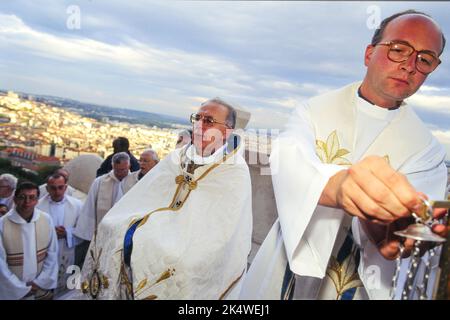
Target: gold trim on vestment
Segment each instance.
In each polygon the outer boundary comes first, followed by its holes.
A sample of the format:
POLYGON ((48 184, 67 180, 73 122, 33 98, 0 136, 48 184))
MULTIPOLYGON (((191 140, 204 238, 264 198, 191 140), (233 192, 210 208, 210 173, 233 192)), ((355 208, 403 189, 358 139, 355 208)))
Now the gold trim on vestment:
MULTIPOLYGON (((195 184, 195 188, 189 188, 189 190, 185 197, 181 203, 179 207, 173 208, 179 193, 183 184, 184 183, 188 183, 183 179, 181 182, 180 175, 175 178, 175 181, 178 185, 174 195, 170 204, 168 207, 159 208, 154 210, 146 215, 139 224, 136 229, 140 227, 146 223, 150 215, 156 212, 168 210, 173 211, 178 211, 183 205, 187 199, 191 191, 195 190, 198 184, 198 181, 202 180, 208 174, 214 169, 226 161, 237 152, 237 150, 241 147, 241 143, 240 145, 230 153, 226 155, 220 160, 209 167, 200 177, 190 183, 195 184)), ((133 223, 131 223, 128 228, 131 227, 133 223)), ((185 151, 186 152, 188 148, 186 148, 185 151)))
POLYGON ((224 297, 231 289, 241 278, 243 275, 245 271, 245 269, 244 269, 238 278, 235 279, 221 295, 220 294, 219 300, 223 300, 224 297))
MULTIPOLYGON (((136 228, 136 230, 147 222, 150 216, 154 213, 164 211, 171 211, 175 212, 181 209, 192 191, 197 189, 198 183, 201 180, 205 177, 213 170, 226 161, 231 157, 236 154, 241 147, 242 143, 240 143, 233 151, 226 155, 221 159, 217 162, 212 164, 200 177, 195 180, 188 182, 185 180, 183 175, 179 175, 175 177, 175 183, 178 185, 174 195, 169 206, 161 208, 156 209, 146 214, 136 228), (189 189, 186 195, 182 200, 179 206, 174 207, 177 198, 181 190, 183 184, 187 184, 189 189)), ((129 279, 125 271, 126 267, 124 261, 124 250, 122 249, 121 261, 120 282, 124 284, 129 294, 134 296, 134 292, 130 292, 129 290, 133 291, 132 288, 132 284, 129 279)), ((129 228, 136 222, 138 218, 134 218, 129 225, 126 232, 128 232, 129 228)), ((150 295, 154 300, 158 297, 154 295, 150 295)), ((185 152, 189 149, 187 148, 183 151, 185 152)), ((180 153, 180 161, 182 156, 180 153)), ((144 278, 140 283, 145 280, 144 278)), ((235 281, 239 280, 240 276, 239 278, 235 281)), ((232 285, 235 283, 233 281, 232 285)), ((140 288, 143 289, 144 287, 140 288)), ((181 160, 180 163, 181 166, 181 160)))

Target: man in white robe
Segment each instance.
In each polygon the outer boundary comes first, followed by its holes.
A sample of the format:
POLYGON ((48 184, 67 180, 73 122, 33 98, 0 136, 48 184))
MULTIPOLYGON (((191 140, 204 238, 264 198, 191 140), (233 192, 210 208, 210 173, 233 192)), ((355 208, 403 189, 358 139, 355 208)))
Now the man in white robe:
POLYGON ((120 190, 120 183, 130 172, 130 156, 125 152, 118 152, 112 158, 112 165, 113 169, 108 173, 98 177, 93 181, 83 206, 73 234, 77 237, 84 241, 77 245, 76 252, 76 265, 82 265, 87 249, 97 227, 100 222, 106 214, 120 198, 122 194, 120 190))
POLYGON ((243 149, 238 136, 231 132, 235 125, 236 115, 233 107, 217 97, 204 103, 197 114, 191 116, 194 129, 194 143, 175 150, 164 159, 121 199, 102 220, 83 267, 82 289, 90 297, 104 299, 217 299, 237 297, 242 277, 246 270, 247 258, 251 248, 252 223, 251 184, 248 166, 243 158, 243 149))
MULTIPOLYGON (((311 99, 299 106, 294 112, 286 128, 272 147, 271 164, 272 177, 279 218, 270 231, 250 267, 240 298, 247 299, 389 299, 401 239, 393 235, 394 231, 405 228, 411 215, 421 204, 417 190, 423 192, 431 199, 443 199, 447 174, 444 162, 445 152, 414 112, 403 100, 417 91, 429 73, 436 68, 444 46, 443 35, 433 20, 425 15, 408 12, 385 20, 366 49, 365 62, 368 69, 363 81, 311 99)), ((404 242, 406 258, 409 254, 414 242, 410 239, 404 242)), ((445 237, 445 227, 437 224, 432 230, 445 237)), ((431 297, 433 283, 429 283, 427 296, 431 297)), ((436 217, 441 217, 445 210, 435 210, 436 217)), ((404 281, 399 281, 398 298, 404 281)), ((438 262, 435 258, 432 262, 434 270, 438 262)))
POLYGON ((51 218, 48 214, 35 208, 38 201, 39 191, 37 186, 27 181, 18 185, 14 196, 15 207, 0 219, 0 300, 7 299, 52 299, 52 290, 57 286, 58 264, 57 259, 58 247, 57 238, 51 218))
POLYGON ((132 172, 121 181, 121 188, 120 190, 122 194, 121 196, 127 192, 153 168, 158 164, 159 158, 157 154, 153 149, 150 148, 143 151, 140 156, 139 161, 140 168, 138 171, 132 172))
POLYGON ((0 203, 5 205, 9 208, 7 209, 12 209, 12 208, 14 204, 13 197, 14 199, 14 193, 17 183, 17 178, 11 174, 9 174, 5 173, 5 174, 0 175, 0 203))
POLYGON ((37 208, 48 213, 51 217, 57 234, 59 250, 58 255, 58 263, 59 267, 58 280, 58 284, 54 293, 56 298, 64 293, 67 289, 66 283, 69 276, 67 272, 68 267, 74 265, 74 261, 75 255, 74 250, 77 240, 73 235, 73 231, 76 225, 77 220, 82 208, 82 202, 79 200, 66 194, 68 188, 66 177, 56 172, 47 179, 46 187, 48 192, 44 197, 40 199, 37 208))

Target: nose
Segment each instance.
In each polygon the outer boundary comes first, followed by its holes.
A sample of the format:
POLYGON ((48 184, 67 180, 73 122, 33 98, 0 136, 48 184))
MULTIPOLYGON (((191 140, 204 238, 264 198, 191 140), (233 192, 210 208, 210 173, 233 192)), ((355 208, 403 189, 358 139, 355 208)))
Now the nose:
POLYGON ((193 130, 195 136, 195 134, 199 135, 203 134, 208 128, 204 123, 203 120, 199 120, 201 121, 196 121, 193 126, 193 130))
POLYGON ((400 68, 408 72, 408 73, 415 74, 417 70, 416 71, 416 66, 417 52, 415 52, 409 56, 408 59, 403 62, 400 63, 400 68))

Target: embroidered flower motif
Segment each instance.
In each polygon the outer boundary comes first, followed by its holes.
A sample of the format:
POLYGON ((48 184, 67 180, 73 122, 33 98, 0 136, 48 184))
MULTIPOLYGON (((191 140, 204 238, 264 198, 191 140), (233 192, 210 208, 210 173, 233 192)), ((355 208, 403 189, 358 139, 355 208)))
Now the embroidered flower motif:
POLYGON ((326 142, 320 140, 316 140, 316 152, 318 156, 323 163, 327 163, 341 165, 351 165, 351 162, 343 157, 351 152, 346 149, 340 148, 339 140, 335 129, 327 138, 326 142))
MULTIPOLYGON (((145 289, 151 288, 153 286, 169 278, 174 275, 175 271, 175 269, 174 268, 170 268, 165 271, 152 283, 148 283, 148 282, 147 278, 141 280, 137 286, 135 292, 134 290, 134 295, 136 299, 141 299, 137 297, 146 291, 145 289)), ((142 299, 145 300, 150 300, 157 299, 156 295, 152 294, 142 299)))
POLYGON ((337 295, 336 299, 339 300, 340 298, 347 290, 358 287, 362 287, 363 285, 359 278, 357 271, 355 269, 355 264, 354 259, 352 254, 350 254, 344 260, 341 265, 333 255, 330 260, 330 263, 327 269, 326 275, 333 281, 336 291, 337 295))

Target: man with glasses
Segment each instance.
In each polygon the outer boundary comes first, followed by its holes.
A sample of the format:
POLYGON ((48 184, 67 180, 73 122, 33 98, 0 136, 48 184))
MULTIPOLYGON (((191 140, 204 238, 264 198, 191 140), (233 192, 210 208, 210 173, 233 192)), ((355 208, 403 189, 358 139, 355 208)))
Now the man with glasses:
POLYGON ((8 208, 9 209, 7 210, 12 209, 14 203, 13 201, 14 193, 17 183, 17 178, 11 174, 9 174, 5 173, 5 174, 0 175, 0 204, 5 204, 8 208))
MULTIPOLYGON (((252 263, 241 297, 255 299, 263 298, 282 299, 389 299, 393 276, 396 269, 395 258, 400 254, 399 245, 404 246, 403 258, 410 255, 415 240, 405 240, 393 235, 394 231, 405 229, 413 221, 412 214, 420 209, 424 193, 431 199, 442 199, 445 193, 446 171, 444 162, 445 152, 411 108, 403 101, 418 90, 429 74, 438 67, 445 43, 444 35, 435 21, 425 14, 410 10, 386 18, 375 32, 371 44, 367 46, 364 59, 367 71, 362 81, 308 100, 295 110, 285 130, 272 147, 271 163, 272 177, 279 218, 275 223, 252 263)), ((446 233, 445 226, 437 224, 432 230, 443 237, 446 233)), ((427 296, 431 298, 434 279, 430 279, 427 296)), ((446 210, 435 210, 435 217, 442 217, 446 210)), ((404 281, 399 281, 398 298, 404 281)))
POLYGON ((34 207, 38 204, 39 192, 38 185, 28 182, 23 182, 18 185, 14 195, 15 208, 11 210, 0 219, 0 299, 52 299, 52 289, 56 288, 58 273, 58 245, 56 232, 50 215, 34 207))
POLYGON ((139 170, 139 164, 137 160, 134 156, 129 149, 130 145, 129 140, 125 137, 119 137, 113 140, 112 146, 113 148, 113 153, 107 156, 107 157, 102 163, 96 173, 96 177, 109 173, 112 169, 112 164, 111 160, 114 155, 120 152, 125 152, 129 155, 130 159, 130 171, 133 172, 139 170))
POLYGON ((126 177, 122 180, 121 185, 121 189, 122 195, 126 193, 154 167, 156 166, 159 161, 158 155, 154 150, 149 148, 149 149, 144 150, 140 156, 139 161, 140 168, 138 171, 132 172, 126 177))
POLYGON ((243 158, 243 147, 238 135, 232 132, 236 122, 236 112, 230 104, 216 97, 203 103, 198 111, 189 118, 193 124, 193 143, 175 150, 162 160, 111 209, 99 225, 96 241, 91 244, 92 255, 87 257, 83 269, 82 289, 92 298, 110 299, 207 299, 236 298, 247 266, 247 259, 251 246, 252 222, 251 184, 248 166, 243 158), (97 278, 108 279, 97 286, 92 280, 97 278))
POLYGON ((68 186, 66 176, 59 173, 55 173, 48 177, 46 187, 48 193, 44 197, 40 199, 37 208, 47 213, 51 216, 58 240, 59 251, 58 252, 58 263, 59 267, 58 280, 58 284, 54 293, 56 298, 61 295, 67 290, 66 284, 68 276, 67 268, 74 264, 75 255, 74 250, 78 240, 72 235, 79 215, 81 211, 82 205, 81 201, 67 194, 68 186))

